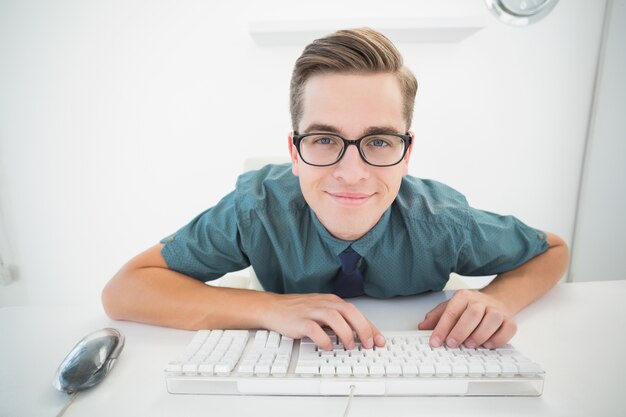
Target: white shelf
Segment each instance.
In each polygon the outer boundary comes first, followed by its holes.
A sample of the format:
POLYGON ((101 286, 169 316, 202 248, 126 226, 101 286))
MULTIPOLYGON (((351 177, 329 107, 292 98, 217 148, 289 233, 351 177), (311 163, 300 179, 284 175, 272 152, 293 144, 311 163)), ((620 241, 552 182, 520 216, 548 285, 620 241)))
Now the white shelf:
POLYGON ((423 17, 388 19, 348 19, 292 20, 258 20, 249 22, 249 32, 259 46, 305 45, 313 40, 339 29, 368 26, 380 31, 390 38, 394 42, 459 42, 483 28, 485 24, 482 16, 439 16, 435 17, 423 17))

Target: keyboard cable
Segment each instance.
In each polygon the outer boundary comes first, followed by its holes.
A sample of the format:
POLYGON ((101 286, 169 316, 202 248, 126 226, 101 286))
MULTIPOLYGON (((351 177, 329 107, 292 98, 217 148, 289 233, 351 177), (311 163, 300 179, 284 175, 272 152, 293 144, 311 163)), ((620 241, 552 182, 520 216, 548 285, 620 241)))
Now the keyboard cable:
POLYGON ((354 385, 350 385, 350 393, 348 398, 348 402, 346 408, 344 412, 343 417, 348 417, 349 411, 350 411, 351 403, 352 400, 354 395, 355 387, 354 385))

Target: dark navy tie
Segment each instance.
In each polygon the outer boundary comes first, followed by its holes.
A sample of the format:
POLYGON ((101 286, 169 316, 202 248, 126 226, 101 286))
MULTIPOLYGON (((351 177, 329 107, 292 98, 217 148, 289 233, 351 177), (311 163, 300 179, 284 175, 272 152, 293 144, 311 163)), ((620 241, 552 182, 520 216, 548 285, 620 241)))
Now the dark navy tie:
POLYGON ((361 256, 349 247, 338 255, 341 262, 341 268, 335 280, 333 287, 333 292, 337 295, 343 298, 347 298, 360 296, 364 294, 363 285, 363 277, 360 270, 357 267, 358 262, 361 258, 361 256))

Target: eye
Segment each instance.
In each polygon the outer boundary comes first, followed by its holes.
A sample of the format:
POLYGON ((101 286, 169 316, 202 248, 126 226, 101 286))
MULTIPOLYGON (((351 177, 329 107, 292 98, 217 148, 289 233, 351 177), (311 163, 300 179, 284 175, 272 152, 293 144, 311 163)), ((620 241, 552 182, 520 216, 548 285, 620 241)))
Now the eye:
POLYGON ((327 146, 332 146, 342 144, 340 139, 330 135, 313 135, 306 138, 310 143, 314 145, 327 146))
POLYGON ((330 138, 326 137, 322 137, 315 140, 315 143, 320 144, 329 144, 333 143, 333 140, 330 138))
POLYGON ((392 146, 392 142, 388 139, 384 137, 380 136, 379 136, 369 138, 365 141, 365 145, 369 147, 378 148, 392 146))

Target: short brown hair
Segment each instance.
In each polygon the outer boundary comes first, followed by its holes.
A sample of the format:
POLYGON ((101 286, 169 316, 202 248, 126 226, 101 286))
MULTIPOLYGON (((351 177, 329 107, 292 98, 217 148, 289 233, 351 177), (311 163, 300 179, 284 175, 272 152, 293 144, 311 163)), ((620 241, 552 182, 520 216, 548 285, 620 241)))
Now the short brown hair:
POLYGON ((404 65, 402 56, 390 40, 379 32, 369 28, 359 28, 337 31, 310 43, 296 61, 292 75, 290 89, 290 108, 293 130, 297 131, 302 114, 302 98, 305 85, 308 79, 313 75, 325 73, 390 73, 396 76, 399 82, 404 101, 403 110, 408 129, 411 123, 415 98, 417 90, 417 80, 411 71, 404 65))

